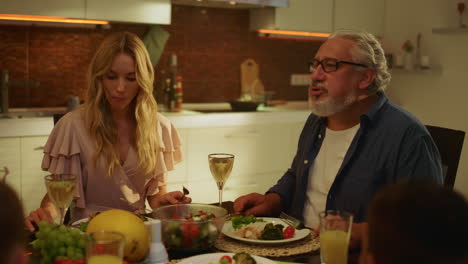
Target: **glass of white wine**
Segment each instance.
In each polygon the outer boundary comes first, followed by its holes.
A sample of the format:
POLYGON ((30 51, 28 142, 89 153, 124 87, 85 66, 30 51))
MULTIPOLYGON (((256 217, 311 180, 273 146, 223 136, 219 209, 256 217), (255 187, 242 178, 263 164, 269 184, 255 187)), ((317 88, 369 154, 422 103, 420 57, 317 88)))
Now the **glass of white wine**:
POLYGON ((234 156, 233 154, 218 153, 208 154, 209 165, 211 173, 215 180, 217 184, 219 192, 219 206, 222 207, 222 196, 223 188, 233 168, 234 156))
POLYGON ((65 213, 69 207, 73 199, 76 187, 76 176, 69 174, 53 174, 45 176, 45 182, 47 190, 48 196, 58 210, 60 215, 60 224, 64 224, 64 219, 65 213))

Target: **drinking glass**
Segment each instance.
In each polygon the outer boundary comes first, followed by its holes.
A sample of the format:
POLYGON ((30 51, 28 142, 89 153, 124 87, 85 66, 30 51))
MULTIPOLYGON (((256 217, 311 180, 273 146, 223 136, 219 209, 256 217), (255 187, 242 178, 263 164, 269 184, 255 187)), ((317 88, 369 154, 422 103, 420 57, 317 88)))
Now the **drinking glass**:
POLYGON ((87 264, 122 264, 123 257, 124 253, 125 240, 124 235, 118 232, 102 230, 90 234, 89 238, 86 242, 86 254, 87 264))
POLYGON ((457 8, 459 15, 459 25, 462 29, 463 28, 467 26, 463 23, 463 14, 465 10, 465 5, 464 0, 459 0, 457 3, 457 8))
POLYGON ((45 176, 45 182, 47 190, 48 195, 50 199, 58 210, 60 215, 60 219, 59 220, 60 224, 64 224, 64 219, 65 213, 69 207, 73 198, 75 192, 76 186, 76 176, 69 174, 53 174, 45 176))
POLYGON ((232 170, 234 159, 234 155, 232 154, 218 153, 208 154, 209 165, 211 173, 217 184, 219 192, 219 206, 222 207, 222 194, 223 188, 232 170))
POLYGON ((334 210, 330 210, 319 213, 320 223, 320 243, 321 245, 320 250, 321 262, 329 264, 346 264, 347 262, 349 241, 351 234, 351 229, 353 221, 353 215, 347 212, 334 210))

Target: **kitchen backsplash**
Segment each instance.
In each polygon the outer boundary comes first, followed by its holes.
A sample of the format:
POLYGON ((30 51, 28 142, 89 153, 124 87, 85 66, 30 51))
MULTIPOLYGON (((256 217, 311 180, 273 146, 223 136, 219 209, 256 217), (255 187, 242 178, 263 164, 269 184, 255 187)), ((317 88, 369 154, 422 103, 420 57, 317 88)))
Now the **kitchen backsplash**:
MULTIPOLYGON (((315 54, 321 42, 289 39, 273 39, 259 38, 256 32, 249 31, 249 11, 242 9, 219 9, 184 6, 174 6, 172 10, 172 24, 162 27, 171 34, 156 69, 156 80, 168 63, 169 55, 174 52, 178 57, 178 69, 183 78, 184 102, 219 102, 238 98, 240 94, 240 65, 246 58, 252 58, 259 64, 261 78, 266 90, 276 91, 274 98, 290 100, 307 100, 307 87, 290 86, 290 74, 295 73, 306 73, 307 63, 315 54)), ((0 25, 0 69, 9 69, 11 81, 40 81, 40 87, 10 86, 10 107, 41 107, 64 106, 70 95, 77 95, 84 100, 86 88, 86 70, 96 47, 107 33, 115 31, 131 31, 143 37, 149 29, 149 25, 137 24, 119 24, 112 24, 111 30, 99 29, 56 27, 0 25)), ((157 86, 157 98, 162 98, 157 86)))

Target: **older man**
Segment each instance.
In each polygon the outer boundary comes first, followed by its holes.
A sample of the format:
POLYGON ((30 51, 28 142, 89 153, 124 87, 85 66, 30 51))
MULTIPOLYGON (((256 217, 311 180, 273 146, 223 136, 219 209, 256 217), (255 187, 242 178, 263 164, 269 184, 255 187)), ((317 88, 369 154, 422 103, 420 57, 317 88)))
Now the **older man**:
MULTIPOLYGON (((383 49, 377 39, 367 32, 342 30, 334 33, 320 48, 310 64, 311 79, 312 83, 309 91, 312 104, 312 112, 305 125, 300 137, 297 152, 291 166, 278 182, 264 195, 256 193, 240 197, 235 201, 234 208, 237 212, 258 215, 274 215, 282 210, 296 217, 304 220, 307 226, 315 227, 319 225, 318 213, 326 209, 346 210, 354 214, 356 223, 365 222, 368 205, 373 195, 384 185, 408 178, 427 178, 443 183, 440 155, 428 131, 415 117, 390 101, 383 93, 390 80, 383 49)), ((354 224, 352 240, 356 242, 360 239, 359 224, 354 224)))

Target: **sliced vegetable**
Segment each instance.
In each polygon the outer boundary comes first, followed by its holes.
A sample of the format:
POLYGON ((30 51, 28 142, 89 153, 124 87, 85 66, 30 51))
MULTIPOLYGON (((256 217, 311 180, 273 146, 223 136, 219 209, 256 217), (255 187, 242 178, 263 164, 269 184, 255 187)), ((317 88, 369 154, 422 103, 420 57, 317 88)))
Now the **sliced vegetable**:
POLYGON ((286 227, 283 231, 283 237, 284 239, 288 239, 294 237, 295 231, 294 227, 290 226, 286 227))

